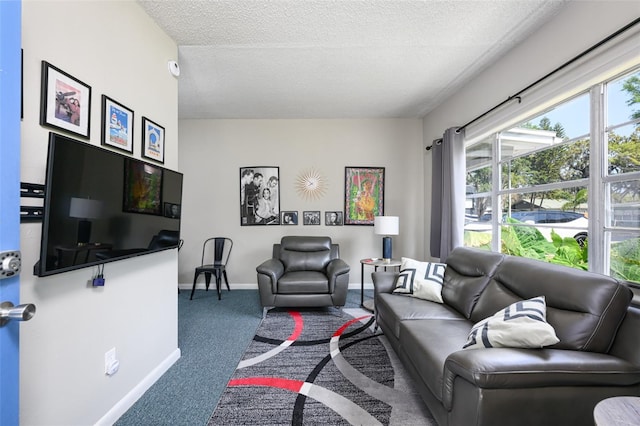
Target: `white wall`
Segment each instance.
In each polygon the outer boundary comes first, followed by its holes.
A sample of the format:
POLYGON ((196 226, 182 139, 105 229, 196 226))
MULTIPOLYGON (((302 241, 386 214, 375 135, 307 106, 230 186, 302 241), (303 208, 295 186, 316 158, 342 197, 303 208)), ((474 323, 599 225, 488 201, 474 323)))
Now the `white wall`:
MULTIPOLYGON (((640 1, 571 1, 546 25, 478 76, 472 81, 426 116, 423 122, 425 148, 435 139, 441 137, 444 130, 450 127, 461 126, 523 89, 640 16, 640 1)), ((425 201, 429 205, 431 197, 431 155, 425 156, 425 201)), ((425 231, 425 254, 431 253, 428 246, 430 230, 427 225, 425 231)), ((428 210, 424 222, 429 223, 430 215, 428 210)), ((507 105, 494 113, 494 115, 510 107, 507 105)), ((523 103, 527 103, 527 97, 523 95, 523 103)))
MULTIPOLYGON (((89 268, 43 278, 32 276, 31 269, 38 257, 41 227, 39 223, 21 224, 21 246, 24 267, 21 277, 21 302, 36 304, 37 312, 34 318, 21 326, 21 404, 20 409, 21 425, 84 425, 113 420, 130 404, 129 397, 168 367, 179 355, 177 344, 177 250, 172 250, 109 264, 105 266, 106 284, 104 288, 93 288, 87 285, 93 271, 89 268), (104 354, 114 346, 120 363, 120 371, 111 378, 104 375, 104 354)), ((134 157, 141 158, 141 119, 143 114, 166 128, 165 166, 174 169, 178 166, 177 80, 167 71, 167 61, 177 57, 177 47, 134 2, 37 1, 25 0, 23 4, 24 93, 24 118, 22 124, 22 149, 21 178, 23 182, 44 183, 49 128, 39 126, 40 84, 40 62, 45 60, 92 86, 91 139, 87 143, 100 146, 100 125, 101 95, 105 94, 134 110, 134 157)))
MULTIPOLYGON (((381 257, 381 236, 374 235, 372 226, 349 226, 329 227, 324 225, 324 211, 344 209, 344 182, 345 166, 385 167, 385 214, 400 216, 400 235, 393 237, 393 255, 423 258, 423 172, 422 124, 420 119, 363 120, 180 120, 180 170, 185 171, 182 232, 185 243, 180 252, 179 281, 187 287, 192 283, 194 267, 199 264, 203 239, 213 236, 227 236, 235 241, 228 272, 232 288, 234 284, 256 285, 256 266, 271 256, 272 245, 284 235, 327 235, 341 245, 341 255, 351 266, 350 283, 360 285, 360 258, 381 257), (298 210, 299 226, 240 226, 240 168, 251 166, 280 166, 280 210, 298 210), (311 167, 319 171, 328 183, 328 189, 322 198, 315 200, 303 199, 295 189, 296 178, 311 167), (306 210, 321 210, 321 226, 302 225, 302 212, 306 210)), ((365 271, 365 283, 371 283, 370 271, 365 271)))

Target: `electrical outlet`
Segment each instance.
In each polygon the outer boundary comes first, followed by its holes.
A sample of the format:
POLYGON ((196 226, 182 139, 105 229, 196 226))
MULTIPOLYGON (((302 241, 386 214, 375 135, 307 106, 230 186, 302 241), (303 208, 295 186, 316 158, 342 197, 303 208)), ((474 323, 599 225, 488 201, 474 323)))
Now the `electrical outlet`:
POLYGON ((116 349, 115 347, 105 353, 105 374, 110 376, 114 374, 118 371, 119 365, 116 355, 116 349))

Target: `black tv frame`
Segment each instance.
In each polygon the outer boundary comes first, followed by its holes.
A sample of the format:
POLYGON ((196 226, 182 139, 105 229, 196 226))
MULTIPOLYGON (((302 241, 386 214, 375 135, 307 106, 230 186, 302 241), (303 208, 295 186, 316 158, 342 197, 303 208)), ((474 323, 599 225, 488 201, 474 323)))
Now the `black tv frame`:
MULTIPOLYGON (((49 137, 45 184, 40 254, 38 262, 34 266, 34 275, 43 277, 153 253, 180 247, 180 217, 168 217, 163 215, 163 207, 165 202, 181 205, 183 174, 156 164, 145 162, 127 155, 74 139, 58 133, 50 132, 49 137), (163 179, 167 177, 171 178, 171 188, 178 193, 165 200, 164 187, 161 185, 158 214, 142 210, 138 211, 126 210, 125 185, 122 185, 122 195, 116 203, 115 198, 108 205, 108 209, 119 213, 111 222, 124 221, 129 218, 129 231, 121 236, 148 242, 135 247, 121 247, 114 241, 106 241, 98 243, 91 243, 90 247, 78 243, 74 253, 73 243, 67 243, 66 248, 74 258, 70 265, 52 266, 52 259, 56 258, 55 262, 61 263, 62 254, 54 255, 58 249, 53 248, 57 241, 50 241, 52 233, 51 227, 61 225, 51 220, 64 221, 67 228, 71 227, 72 219, 60 214, 61 199, 52 200, 56 197, 61 197, 59 192, 51 189, 59 178, 60 170, 55 158, 58 144, 66 144, 90 155, 101 156, 107 161, 122 162, 123 172, 122 183, 125 179, 124 170, 126 164, 132 164, 155 170, 160 171, 163 179), (157 223, 157 227, 147 226, 144 233, 136 234, 136 224, 157 223), (79 254, 86 257, 85 261, 76 262, 79 254), (104 252, 101 258, 96 257, 96 252, 104 252), (171 234, 172 238, 168 240, 165 234, 171 234), (158 231, 169 231, 163 232, 158 239, 158 231), (58 211, 54 213, 54 206, 58 211)), ((110 238, 120 230, 105 234, 110 238)), ((103 228, 110 229, 113 225, 103 225, 103 228)), ((68 164, 68 169, 72 169, 74 164, 68 164)))

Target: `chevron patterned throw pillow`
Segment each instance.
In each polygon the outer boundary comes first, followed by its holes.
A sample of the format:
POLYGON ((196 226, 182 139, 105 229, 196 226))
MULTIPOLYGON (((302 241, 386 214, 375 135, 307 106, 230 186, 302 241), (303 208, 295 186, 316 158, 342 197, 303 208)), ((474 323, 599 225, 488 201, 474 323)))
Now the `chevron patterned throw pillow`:
POLYGON ((439 303, 444 303, 441 294, 446 264, 429 262, 422 262, 412 259, 403 257, 400 272, 395 284, 394 294, 406 295, 439 303))
POLYGON ((544 295, 527 300, 519 301, 498 312, 491 317, 481 320, 473 326, 463 349, 470 349, 500 347, 523 348, 539 348, 555 344, 559 342, 554 329, 546 320, 546 304, 544 295))

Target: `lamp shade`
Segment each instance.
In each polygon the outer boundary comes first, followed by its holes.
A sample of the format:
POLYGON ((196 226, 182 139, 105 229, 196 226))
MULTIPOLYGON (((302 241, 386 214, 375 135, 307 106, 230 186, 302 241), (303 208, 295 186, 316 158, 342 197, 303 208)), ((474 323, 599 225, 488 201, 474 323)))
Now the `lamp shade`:
POLYGON ((375 216, 374 219, 374 233, 378 235, 399 235, 399 216, 375 216))
POLYGON ((87 219, 95 219, 100 217, 102 208, 102 202, 98 200, 89 199, 72 197, 70 203, 69 216, 74 218, 87 219))

